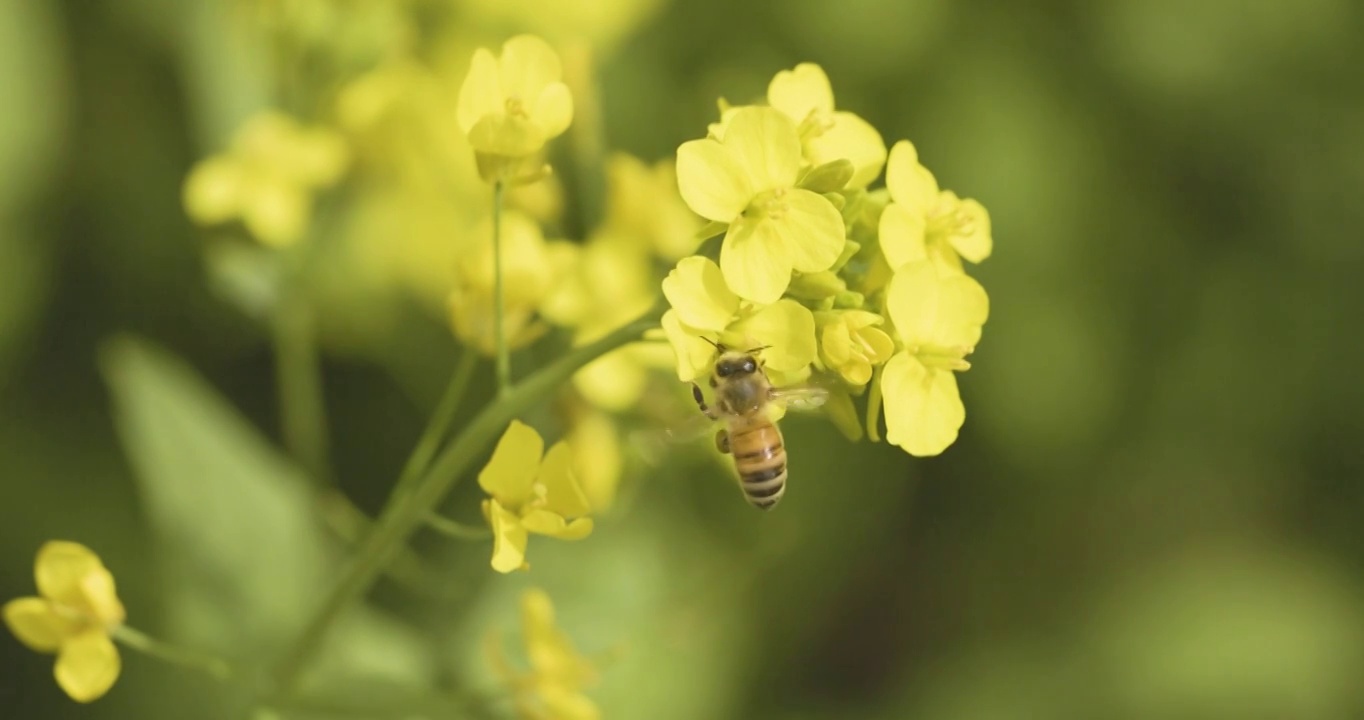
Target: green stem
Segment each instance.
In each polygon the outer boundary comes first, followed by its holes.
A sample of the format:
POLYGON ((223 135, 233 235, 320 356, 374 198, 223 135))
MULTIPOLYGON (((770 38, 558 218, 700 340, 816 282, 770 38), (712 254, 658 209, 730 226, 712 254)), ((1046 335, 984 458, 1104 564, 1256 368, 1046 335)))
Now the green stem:
POLYGON ((576 349, 532 375, 481 411, 457 438, 438 455, 425 475, 409 488, 398 487, 370 535, 349 564, 341 578, 276 668, 277 693, 287 697, 297 686, 301 672, 317 651, 334 622, 347 607, 369 589, 388 562, 464 474, 515 417, 546 397, 581 367, 612 350, 638 339, 647 329, 655 328, 664 308, 660 305, 633 322, 590 344, 576 349))
POLYGON ((501 249, 501 220, 504 190, 504 183, 500 181, 494 183, 493 194, 492 229, 492 241, 494 257, 494 330, 496 357, 496 373, 499 398, 510 390, 511 381, 510 360, 505 333, 505 302, 503 268, 501 249))
POLYGON ((490 528, 483 526, 474 526, 456 521, 433 512, 427 515, 426 520, 427 525, 438 532, 448 537, 463 540, 486 540, 492 537, 490 528))
POLYGON ((429 466, 432 458, 447 434, 479 360, 477 354, 473 349, 465 349, 447 386, 418 442, 401 471, 396 487, 405 488, 418 480, 429 466))
POLYGON ((232 675, 231 666, 224 660, 213 656, 167 644, 129 626, 123 625, 112 629, 111 636, 122 644, 145 654, 173 664, 188 667, 205 672, 222 681, 230 679, 232 675))
POLYGON ((325 408, 312 312, 304 299, 295 293, 282 301, 273 322, 277 386, 281 427, 286 450, 305 470, 317 487, 328 487, 331 482, 325 408))

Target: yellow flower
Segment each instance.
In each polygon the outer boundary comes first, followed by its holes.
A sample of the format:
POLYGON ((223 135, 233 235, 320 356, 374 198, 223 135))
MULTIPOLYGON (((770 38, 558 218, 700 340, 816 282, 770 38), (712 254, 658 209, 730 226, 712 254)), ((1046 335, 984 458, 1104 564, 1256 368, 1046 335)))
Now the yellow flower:
POLYGON ((821 358, 826 366, 838 372, 844 380, 855 386, 865 385, 871 378, 873 366, 885 363, 894 351, 894 342, 884 331, 876 327, 884 322, 884 318, 874 313, 860 310, 822 311, 815 316, 819 326, 821 358))
POLYGON ((519 35, 505 41, 500 59, 483 47, 476 51, 459 95, 456 117, 460 128, 466 133, 478 160, 481 175, 490 182, 516 180, 529 169, 539 168, 539 161, 535 159, 548 141, 563 133, 572 122, 573 102, 569 89, 562 81, 562 68, 557 54, 544 40, 532 35, 519 35))
POLYGON ((183 201, 190 218, 201 224, 212 225, 240 218, 249 232, 262 243, 273 246, 287 246, 302 238, 311 220, 312 192, 335 184, 342 176, 349 161, 349 152, 341 137, 330 129, 319 127, 303 128, 287 115, 268 110, 253 117, 239 130, 229 152, 200 161, 190 172, 183 187, 183 201))
POLYGON ((778 72, 770 82, 767 95, 768 103, 785 114, 799 125, 806 159, 815 166, 842 159, 850 160, 855 172, 847 187, 864 188, 879 176, 887 157, 886 146, 879 132, 862 118, 850 112, 835 110, 833 92, 828 78, 820 66, 812 63, 801 63, 793 69, 778 72))
POLYGON ((677 187, 675 164, 668 159, 650 166, 628 154, 616 153, 609 158, 606 167, 608 192, 607 205, 606 232, 628 238, 634 243, 644 242, 660 257, 674 261, 695 251, 698 244, 697 232, 703 224, 682 200, 677 187))
POLYGON ((741 297, 759 303, 776 303, 790 282, 792 269, 805 273, 828 270, 842 253, 846 238, 842 216, 827 197, 795 186, 801 169, 801 144, 795 126, 785 114, 771 108, 754 106, 738 109, 723 130, 723 139, 708 138, 686 142, 677 149, 678 188, 685 202, 700 216, 729 225, 721 249, 720 263, 726 283, 741 297))
MULTIPOLYGON (((542 335, 547 328, 536 321, 538 311, 550 293, 552 286, 562 274, 555 271, 565 263, 555 257, 575 250, 567 243, 546 243, 537 224, 519 213, 504 210, 501 222, 501 245, 505 308, 503 328, 509 348, 514 349, 526 346, 542 335)), ((474 231, 479 243, 457 259, 455 285, 449 300, 450 317, 454 331, 464 344, 490 357, 495 353, 494 302, 495 278, 491 223, 489 219, 474 231)))
POLYGON ((970 369, 965 357, 973 351, 988 316, 988 298, 982 286, 965 274, 943 270, 929 259, 907 263, 894 274, 885 297, 888 311, 903 346, 885 365, 880 385, 885 411, 887 441, 918 457, 939 454, 954 442, 966 416, 954 373, 970 369))
POLYGON ((571 639, 556 623, 554 607, 548 595, 541 589, 533 588, 524 592, 521 599, 521 622, 523 639, 530 666, 528 671, 518 671, 509 664, 495 635, 488 647, 490 662, 513 692, 517 715, 524 720, 599 720, 601 713, 595 703, 583 691, 597 682, 598 672, 594 664, 577 651, 571 639))
POLYGON ((787 381, 798 378, 816 357, 815 320, 810 310, 793 300, 782 299, 768 306, 745 302, 727 288, 719 267, 706 257, 695 256, 682 259, 662 283, 663 291, 672 308, 662 316, 661 325, 676 354, 678 378, 683 381, 690 381, 709 373, 716 349, 705 340, 743 349, 770 346, 761 353, 768 371, 787 381))
POLYGON ((592 519, 584 516, 589 512, 589 504, 574 475, 570 447, 564 442, 555 443, 547 453, 543 453, 543 441, 537 431, 514 419, 499 442, 489 462, 479 474, 479 486, 492 497, 483 502, 482 509, 493 530, 494 548, 491 562, 493 569, 503 573, 530 568, 524 559, 529 532, 569 540, 577 540, 589 535, 593 527, 592 519))
POLYGON ((940 191, 935 176, 919 162, 915 148, 909 141, 901 140, 891 149, 885 179, 892 201, 887 205, 880 218, 879 233, 882 251, 892 270, 909 262, 929 257, 946 269, 960 271, 962 258, 974 263, 982 262, 990 255, 992 248, 990 221, 985 208, 973 199, 961 199, 951 191, 940 191))
POLYGON ((114 685, 121 671, 121 658, 109 634, 125 620, 125 610, 117 596, 113 577, 95 553, 80 544, 64 541, 49 541, 39 550, 35 565, 35 576, 39 596, 18 598, 7 603, 3 609, 3 617, 11 632, 24 644, 35 651, 56 654, 55 677, 60 687, 74 700, 87 704, 101 697, 114 685))

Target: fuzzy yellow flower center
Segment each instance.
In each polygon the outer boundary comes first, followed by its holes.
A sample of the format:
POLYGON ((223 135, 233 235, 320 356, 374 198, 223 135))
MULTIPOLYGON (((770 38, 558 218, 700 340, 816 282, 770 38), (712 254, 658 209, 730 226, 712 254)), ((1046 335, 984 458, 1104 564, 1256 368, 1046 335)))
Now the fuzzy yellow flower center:
POLYGON ((511 117, 522 119, 529 119, 529 113, 522 99, 519 96, 513 95, 506 98, 505 103, 506 114, 511 117))
POLYGON ((758 194, 743 214, 745 218, 755 221, 760 221, 766 219, 777 221, 782 220, 789 211, 788 202, 788 190, 784 188, 778 188, 773 190, 758 194))

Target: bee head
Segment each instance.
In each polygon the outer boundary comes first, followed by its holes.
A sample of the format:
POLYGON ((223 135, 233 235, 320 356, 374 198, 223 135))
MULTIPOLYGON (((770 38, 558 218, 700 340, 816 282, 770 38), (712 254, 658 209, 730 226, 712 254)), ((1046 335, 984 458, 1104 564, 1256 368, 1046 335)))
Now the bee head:
POLYGON ((756 348, 746 351, 737 351, 729 350, 721 345, 716 345, 720 353, 715 365, 714 371, 716 376, 721 378, 736 377, 742 377, 756 373, 762 364, 756 354, 764 348, 756 348))

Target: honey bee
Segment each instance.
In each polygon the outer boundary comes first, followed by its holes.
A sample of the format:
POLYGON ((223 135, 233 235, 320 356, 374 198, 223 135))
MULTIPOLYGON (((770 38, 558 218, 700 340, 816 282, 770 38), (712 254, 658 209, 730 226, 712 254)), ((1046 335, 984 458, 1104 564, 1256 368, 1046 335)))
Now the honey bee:
POLYGON ((762 510, 771 510, 784 495, 788 477, 787 455, 782 433, 769 414, 771 403, 780 402, 794 408, 804 409, 821 406, 827 394, 822 388, 807 386, 776 388, 770 382, 758 353, 768 347, 760 347, 745 351, 735 350, 707 339, 718 351, 709 383, 714 392, 714 406, 708 405, 700 387, 692 383, 692 395, 702 413, 712 422, 723 421, 724 425, 715 434, 716 447, 721 453, 732 454, 744 497, 753 506, 762 510))

